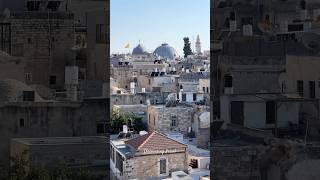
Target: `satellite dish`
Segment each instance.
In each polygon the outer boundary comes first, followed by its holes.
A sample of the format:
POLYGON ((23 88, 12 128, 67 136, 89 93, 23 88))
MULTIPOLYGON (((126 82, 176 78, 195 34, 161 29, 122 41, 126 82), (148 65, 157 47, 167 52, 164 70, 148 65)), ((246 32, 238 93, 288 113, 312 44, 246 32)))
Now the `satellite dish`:
POLYGON ((7 8, 5 8, 3 14, 6 19, 9 18, 10 18, 11 13, 9 9, 7 8))
POLYGON ((319 53, 320 51, 320 35, 313 33, 302 33, 301 35, 300 33, 301 40, 304 46, 309 49, 313 51, 314 52, 319 53))

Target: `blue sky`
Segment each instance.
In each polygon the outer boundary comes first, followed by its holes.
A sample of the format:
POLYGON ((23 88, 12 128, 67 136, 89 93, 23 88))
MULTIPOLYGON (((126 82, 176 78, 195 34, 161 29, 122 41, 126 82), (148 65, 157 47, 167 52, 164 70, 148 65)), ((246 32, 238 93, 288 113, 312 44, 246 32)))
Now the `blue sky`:
MULTIPOLYGON (((174 47, 181 57, 183 54, 183 37, 189 37, 191 42, 195 41, 198 33, 202 44, 202 50, 209 50, 210 45, 210 0, 111 0, 111 4, 110 19, 111 53, 117 53, 128 52, 129 50, 124 48, 125 44, 129 43, 130 45, 130 51, 140 42, 145 46, 147 50, 151 52, 158 46, 165 42, 174 47)), ((192 48, 195 46, 192 43, 192 48)))

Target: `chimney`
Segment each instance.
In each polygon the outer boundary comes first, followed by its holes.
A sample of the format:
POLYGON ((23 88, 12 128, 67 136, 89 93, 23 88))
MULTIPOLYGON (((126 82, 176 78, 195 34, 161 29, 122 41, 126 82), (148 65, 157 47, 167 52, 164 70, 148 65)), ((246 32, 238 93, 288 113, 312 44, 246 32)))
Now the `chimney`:
POLYGON ((128 133, 128 129, 127 125, 123 125, 123 133, 128 133))

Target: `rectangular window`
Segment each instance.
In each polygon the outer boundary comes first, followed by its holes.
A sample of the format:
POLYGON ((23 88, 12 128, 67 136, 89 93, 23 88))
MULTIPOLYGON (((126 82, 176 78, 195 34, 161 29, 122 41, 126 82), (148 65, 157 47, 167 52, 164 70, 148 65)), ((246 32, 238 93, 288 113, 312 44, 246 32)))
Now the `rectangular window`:
POLYGON ((297 31, 303 31, 304 27, 304 25, 302 24, 289 24, 288 27, 288 32, 297 31))
POLYGON ((209 87, 207 87, 207 93, 209 93, 209 87))
POLYGON ((160 158, 160 174, 166 174, 166 159, 162 158, 161 160, 160 158))
POLYGON ((276 105, 274 101, 267 101, 266 104, 266 124, 273 124, 275 123, 276 113, 275 115, 276 111, 276 105))
POLYGON ((315 97, 315 81, 309 81, 309 97, 312 99, 316 98, 315 97))
POLYGON ((124 174, 123 173, 123 162, 124 160, 120 153, 116 152, 116 168, 120 171, 120 175, 124 174))
POLYGON ((171 116, 171 127, 176 127, 177 125, 177 116, 173 114, 171 116))
POLYGON ((206 92, 206 88, 204 86, 203 88, 203 92, 205 93, 206 92))
POLYGON ((96 43, 103 43, 107 42, 105 40, 106 36, 105 38, 104 28, 104 24, 96 24, 96 43))
POLYGON ((9 54, 11 54, 11 25, 8 23, 0 23, 0 50, 1 50, 9 54))
POLYGON ((193 93, 193 101, 196 101, 197 99, 197 94, 195 93, 193 93))
POLYGON ((186 101, 186 94, 182 94, 182 101, 186 101))
POLYGON ((23 91, 23 101, 34 101, 35 97, 35 92, 33 91, 23 91))
POLYGON ((244 106, 242 101, 232 101, 231 104, 231 123, 244 126, 244 106))
POLYGON ((28 1, 27 3, 27 7, 28 11, 38 11, 40 7, 40 3, 42 2, 39 1, 28 1))
POLYGON ((49 79, 50 85, 55 85, 56 83, 56 76, 50 76, 49 79))
POLYGON ((232 83, 232 76, 230 75, 226 75, 225 78, 225 86, 223 87, 232 87, 233 86, 232 83))
POLYGON ((21 127, 25 127, 25 121, 22 117, 19 121, 20 128, 21 127))
POLYGON ((297 92, 302 98, 304 94, 304 88, 303 81, 301 80, 297 80, 297 92))

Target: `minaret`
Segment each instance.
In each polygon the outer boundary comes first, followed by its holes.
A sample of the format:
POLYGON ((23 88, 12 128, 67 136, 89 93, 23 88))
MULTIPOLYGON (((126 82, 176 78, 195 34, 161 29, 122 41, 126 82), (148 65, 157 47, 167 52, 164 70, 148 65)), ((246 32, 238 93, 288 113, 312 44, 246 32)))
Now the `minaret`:
POLYGON ((196 43, 195 44, 196 54, 201 54, 201 44, 200 39, 198 34, 197 36, 196 43))

